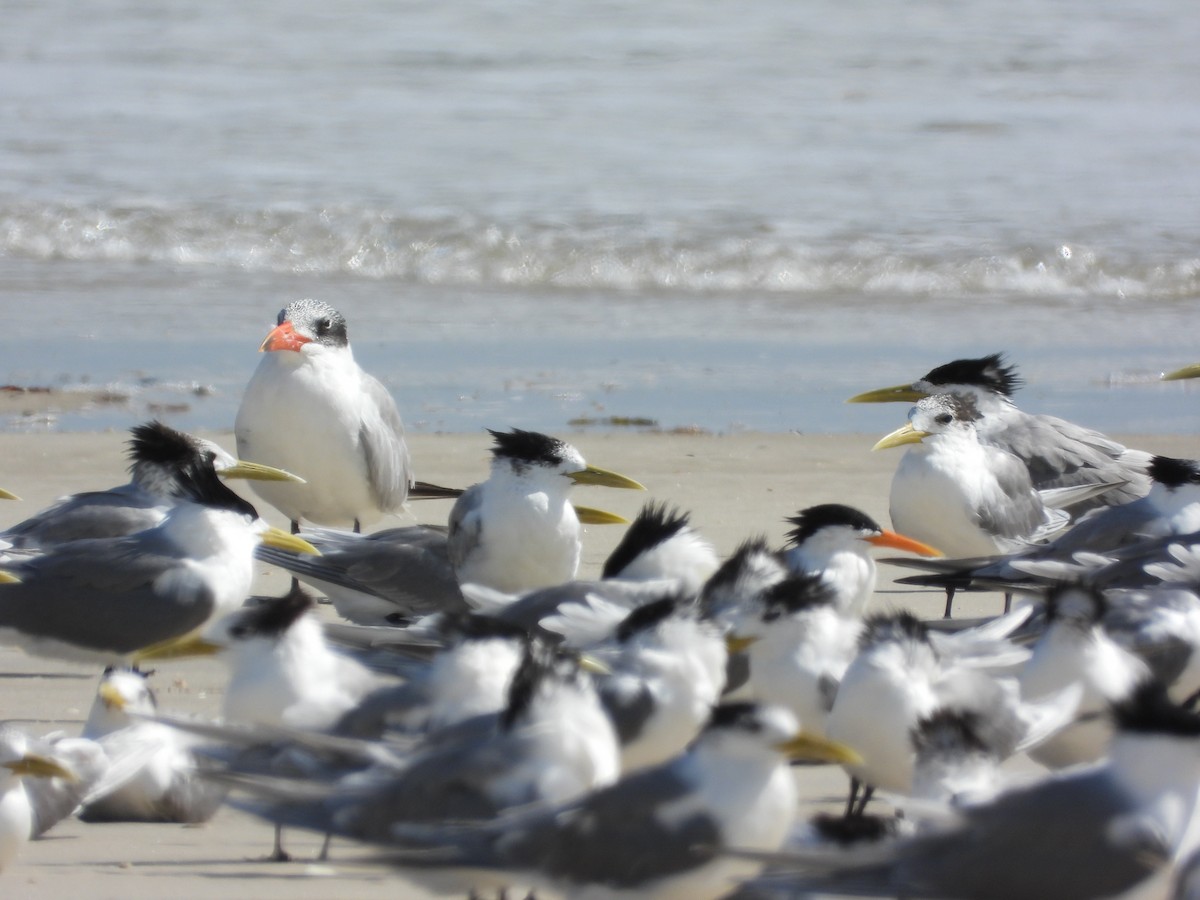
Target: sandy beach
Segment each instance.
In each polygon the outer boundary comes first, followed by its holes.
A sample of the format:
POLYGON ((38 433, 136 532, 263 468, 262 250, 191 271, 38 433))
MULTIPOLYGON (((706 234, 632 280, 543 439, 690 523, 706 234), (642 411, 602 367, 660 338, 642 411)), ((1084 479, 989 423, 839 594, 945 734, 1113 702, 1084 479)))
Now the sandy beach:
MULTIPOLYGON (((335 842, 330 863, 311 863, 320 842, 318 836, 290 832, 286 844, 299 860, 285 864, 263 863, 272 836, 268 825, 226 808, 207 825, 86 825, 74 820, 59 823, 44 839, 27 845, 16 863, 0 877, 0 890, 6 898, 59 898, 74 895, 92 898, 301 898, 414 896, 417 892, 390 870, 360 864, 370 852, 335 842)), ((691 513, 695 525, 726 555, 746 538, 760 533, 779 543, 787 529, 783 518, 815 503, 836 501, 856 506, 886 525, 888 488, 898 451, 869 452, 877 436, 609 434, 564 435, 581 449, 589 462, 633 476, 647 485, 648 493, 579 489, 577 500, 633 517, 647 499, 669 502, 691 513)), ((24 499, 0 505, 0 524, 16 523, 65 493, 110 486, 125 481, 124 433, 0 435, 0 484, 24 499)), ((92 668, 29 657, 14 648, 0 650, 5 719, 36 734, 79 731, 90 705, 98 673, 92 668)), ((482 434, 418 435, 409 440, 419 478, 462 487, 486 476, 489 438, 482 434)), ((217 714, 226 675, 219 661, 162 664, 153 678, 162 708, 175 712, 217 714)), ((900 571, 882 567, 877 607, 906 606, 925 616, 940 616, 942 595, 894 586, 889 580, 900 571)), ((620 535, 620 528, 591 528, 586 538, 583 576, 593 575, 620 535)), ((1174 456, 1196 456, 1194 439, 1185 437, 1123 436, 1128 445, 1174 456)), ((839 771, 801 771, 806 796, 815 799, 842 792, 846 781, 839 771)), ((956 602, 956 613, 965 617, 998 610, 999 599, 993 595, 976 595, 956 602)), ((410 516, 420 522, 445 522, 447 502, 412 503, 410 516)), ((255 590, 277 592, 285 583, 281 575, 264 567, 255 590)), ((260 511, 275 524, 285 524, 277 513, 261 504, 260 511)), ((232 449, 230 432, 206 435, 232 449)))

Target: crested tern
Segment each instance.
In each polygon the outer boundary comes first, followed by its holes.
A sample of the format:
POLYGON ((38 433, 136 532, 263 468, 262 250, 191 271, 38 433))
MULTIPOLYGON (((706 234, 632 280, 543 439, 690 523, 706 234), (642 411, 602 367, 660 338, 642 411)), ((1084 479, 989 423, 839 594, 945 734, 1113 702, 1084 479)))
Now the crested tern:
POLYGON ((186 495, 184 470, 210 464, 223 479, 238 478, 298 483, 301 479, 281 470, 236 459, 216 444, 173 429, 157 420, 132 427, 129 445, 130 483, 102 491, 83 492, 62 498, 49 507, 0 533, 0 545, 18 549, 36 549, 83 538, 121 537, 159 524, 169 508, 186 495))
POLYGON ((98 786, 90 791, 78 815, 85 822, 129 821, 195 823, 208 821, 217 812, 226 792, 221 786, 204 780, 196 773, 197 759, 193 753, 194 739, 166 725, 152 720, 159 710, 146 673, 133 669, 109 668, 103 674, 81 735, 95 742, 107 756, 109 771, 98 786))
POLYGON ((621 744, 621 770, 623 775, 668 760, 683 751, 700 730, 720 698, 725 685, 727 656, 724 637, 713 623, 699 619, 692 601, 669 597, 635 609, 618 626, 611 640, 589 649, 588 654, 610 670, 595 677, 601 701, 611 717, 621 744))
MULTIPOLYGON (((467 489, 453 504, 447 530, 425 525, 391 529, 364 536, 323 529, 302 532, 322 551, 321 559, 305 559, 264 547, 259 556, 292 572, 294 576, 325 592, 341 615, 359 624, 402 624, 433 612, 462 613, 475 607, 463 598, 461 586, 467 584, 506 595, 562 583, 574 577, 581 552, 580 515, 566 497, 571 485, 579 483, 644 490, 636 481, 586 464, 578 450, 565 442, 539 433, 515 430, 510 433, 494 432, 493 461, 488 479, 467 489)), ((624 523, 619 516, 588 510, 588 521, 624 523)))
POLYGON ((734 626, 733 639, 736 645, 747 644, 746 654, 749 660, 748 696, 761 702, 785 706, 793 711, 807 730, 824 734, 828 714, 845 670, 856 655, 863 626, 861 619, 843 612, 836 604, 833 590, 816 575, 800 574, 787 577, 763 593, 761 603, 747 608, 745 616, 734 626))
POLYGON ((1200 792, 1200 715, 1170 702, 1159 684, 1146 683, 1113 710, 1116 731, 1106 759, 1095 765, 1072 768, 1000 793, 993 801, 964 805, 912 835, 866 851, 751 853, 749 859, 772 866, 774 871, 748 886, 753 890, 770 893, 871 896, 911 896, 984 900, 1020 897, 1053 897, 1062 900, 1088 900, 1099 897, 1163 896, 1170 882, 1172 857, 1189 852, 1187 832, 1200 792))
POLYGON ((205 457, 180 470, 180 501, 168 510, 159 525, 124 537, 85 539, 57 545, 38 555, 5 563, 3 569, 18 581, 0 585, 0 639, 39 655, 118 664, 140 651, 198 632, 212 619, 242 604, 249 594, 253 573, 253 550, 260 541, 315 553, 310 544, 266 526, 249 503, 233 492, 218 478, 212 459, 205 457))
MULTIPOLYGON (((10 726, 2 726, 0 730, 0 872, 9 867, 38 825, 33 803, 23 781, 27 779, 59 779, 77 781, 76 774, 57 760, 37 751, 35 744, 26 734, 10 726)), ((41 830, 49 826, 42 821, 41 830)))
POLYGON ((575 483, 644 490, 640 482, 588 464, 578 450, 564 441, 536 432, 513 429, 509 432, 489 431, 495 441, 489 479, 467 489, 452 508, 449 525, 448 552, 460 584, 477 583, 502 592, 515 593, 565 582, 575 578, 581 551, 579 519, 567 496, 575 483))
POLYGON ((435 878, 444 870, 460 885, 531 884, 571 896, 715 898, 726 895, 761 866, 723 856, 722 850, 733 847, 776 849, 785 839, 795 814, 797 790, 787 758, 845 762, 854 758, 849 749, 800 733, 794 717, 784 709, 747 704, 732 704, 716 708, 702 733, 684 754, 562 804, 536 804, 476 824, 450 820, 415 823, 398 819, 386 793, 332 794, 320 805, 307 801, 289 802, 285 793, 277 790, 262 801, 270 815, 273 808, 291 814, 290 822, 323 828, 331 818, 338 828, 361 840, 387 848, 389 860, 414 875, 435 878))
POLYGON ((790 571, 816 576, 832 589, 835 602, 840 609, 853 615, 861 616, 874 592, 876 580, 876 564, 869 551, 873 547, 886 547, 927 556, 940 556, 943 552, 941 548, 883 528, 861 511, 841 504, 822 504, 805 509, 787 521, 795 527, 788 533, 788 544, 783 554, 790 571))
POLYGON ((999 353, 972 359, 961 359, 939 366, 911 384, 873 390, 851 397, 848 402, 916 402, 935 394, 949 394, 979 411, 979 441, 1014 455, 1027 467, 1032 485, 1038 490, 1091 484, 1114 486, 1082 503, 1081 509, 1103 505, 1119 505, 1144 494, 1149 487, 1144 470, 1149 454, 1130 449, 1095 431, 1052 416, 1025 413, 1014 404, 1011 396, 1022 383, 1016 369, 999 353))

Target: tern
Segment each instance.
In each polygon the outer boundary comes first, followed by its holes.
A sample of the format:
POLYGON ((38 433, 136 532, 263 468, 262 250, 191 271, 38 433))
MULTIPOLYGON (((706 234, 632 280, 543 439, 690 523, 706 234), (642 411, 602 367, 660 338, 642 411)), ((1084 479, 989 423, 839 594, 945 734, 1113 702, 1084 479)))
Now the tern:
POLYGON ((1153 456, 1148 468, 1152 486, 1146 495, 1123 505, 1093 509, 1066 531, 1044 544, 1029 547, 1003 557, 932 561, 903 558, 889 561, 904 567, 929 569, 933 574, 899 579, 900 583, 968 589, 1015 588, 1032 578, 1019 567, 1029 563, 1072 562, 1076 554, 1107 554, 1142 542, 1149 538, 1187 535, 1200 531, 1200 461, 1159 456, 1153 456))
MULTIPOLYGON (((981 415, 973 399, 940 394, 921 399, 909 414, 909 423, 878 440, 875 450, 908 445, 891 483, 889 506, 893 527, 933 544, 949 557, 976 557, 1011 552, 1048 537, 1068 525, 1071 516, 1057 507, 1091 494, 1091 486, 1040 491, 1035 488, 1026 466, 1014 454, 980 439, 978 425, 981 415)), ((947 618, 952 610, 953 591, 947 590, 947 618)))
POLYGON ((453 504, 447 530, 426 525, 389 529, 365 536, 322 529, 302 533, 323 551, 320 562, 263 548, 261 557, 292 572, 294 576, 326 592, 341 615, 359 624, 402 624, 433 612, 462 613, 474 608, 463 596, 460 586, 466 584, 507 595, 566 582, 575 576, 581 552, 581 520, 593 523, 625 523, 626 519, 597 510, 577 511, 566 496, 573 483, 645 490, 638 482, 586 464, 578 450, 561 440, 535 432, 517 430, 491 433, 495 440, 490 478, 467 489, 453 504))
POLYGON ((78 815, 85 822, 129 821, 195 823, 208 821, 217 811, 225 795, 224 789, 197 776, 197 760, 191 749, 195 742, 177 730, 152 720, 159 708, 145 672, 123 668, 108 668, 103 675, 81 736, 95 742, 107 756, 109 772, 98 786, 90 792, 78 815))
POLYGON ((515 596, 476 585, 466 586, 467 599, 477 611, 504 620, 554 642, 563 641, 568 647, 588 647, 612 636, 623 619, 636 608, 663 599, 695 597, 720 564, 713 548, 691 525, 689 515, 666 504, 646 503, 604 563, 599 580, 570 581, 515 596))
POLYGON ((842 676, 856 655, 863 626, 861 619, 842 612, 836 605, 833 590, 816 575, 791 575, 764 592, 761 605, 753 606, 735 628, 734 645, 748 644, 749 671, 748 692, 757 701, 789 707, 809 731, 824 734, 826 718, 833 704, 842 676))
POLYGON ((567 496, 572 485, 585 484, 645 491, 644 486, 630 478, 588 464, 578 450, 565 441, 535 432, 513 429, 508 432, 488 430, 495 442, 489 479, 467 489, 452 508, 449 525, 448 552, 460 584, 481 584, 501 592, 516 593, 566 582, 575 577, 581 553, 580 521, 567 496))
POLYGON ((1043 698, 1037 703, 1021 700, 1015 680, 994 677, 987 673, 988 668, 1009 667, 1027 658, 1029 652, 1006 641, 1003 636, 1024 621, 1029 612, 1026 608, 982 626, 948 635, 933 634, 924 623, 908 612, 872 615, 865 620, 858 653, 845 669, 826 720, 828 736, 858 748, 863 760, 847 769, 853 777, 850 810, 859 813, 870 795, 869 789, 860 806, 853 804, 857 783, 902 794, 911 794, 915 759, 911 733, 919 721, 946 707, 979 711, 992 719, 996 730, 1004 735, 1003 754, 1004 758, 1040 742, 1066 724, 1079 701, 1078 692, 1065 689, 1043 698))
POLYGON ((386 793, 332 794, 318 807, 310 801, 290 803, 277 792, 265 805, 287 808, 296 824, 333 822, 357 838, 389 848, 389 859, 411 872, 434 878, 445 869, 472 884, 534 884, 568 896, 607 897, 683 897, 705 900, 726 895, 761 866, 723 856, 723 849, 735 847, 777 849, 786 838, 795 813, 798 792, 787 759, 843 762, 854 758, 850 749, 800 733, 794 717, 784 709, 748 704, 729 704, 716 709, 699 737, 682 756, 640 771, 565 804, 536 804, 473 825, 451 820, 426 824, 397 821, 386 793))
POLYGON ((23 780, 28 779, 62 779, 72 782, 78 781, 76 774, 57 760, 39 752, 33 741, 22 732, 9 726, 2 726, 0 730, 0 872, 9 866, 37 827, 44 831, 47 824, 43 821, 39 827, 34 808, 34 804, 23 780))
POLYGON ((233 612, 215 625, 209 639, 228 650, 220 656, 227 661, 231 672, 223 703, 224 717, 229 723, 283 725, 296 729, 327 730, 371 692, 383 686, 385 680, 366 667, 331 647, 325 638, 311 597, 298 588, 280 597, 266 598, 254 605, 233 612))
POLYGON ((157 526, 124 537, 87 539, 57 545, 34 557, 5 563, 3 570, 18 581, 0 585, 0 639, 37 654, 117 665, 140 652, 203 630, 209 621, 241 605, 249 594, 253 573, 254 545, 268 541, 290 549, 316 551, 305 542, 265 525, 252 506, 227 487, 218 477, 211 460, 206 457, 180 470, 181 500, 171 507, 157 526))
POLYGON ((425 665, 408 673, 404 684, 373 691, 337 722, 333 729, 335 733, 353 737, 378 739, 386 733, 421 734, 439 730, 477 716, 495 714, 504 709, 513 678, 526 655, 529 638, 526 630, 489 616, 468 615, 454 618, 447 628, 452 635, 425 665))
POLYGON ((1099 897, 1165 896, 1171 858, 1189 850, 1185 837, 1200 791, 1200 715, 1170 703, 1160 685, 1148 682, 1114 710, 1115 735, 1105 760, 1093 766, 1075 767, 1000 794, 990 802, 965 805, 913 835, 862 852, 749 854, 750 859, 774 866, 774 873, 756 881, 751 889, 799 894, 949 898, 976 898, 1053 897, 1062 900, 1088 900, 1099 897))
POLYGON ((869 551, 873 547, 886 547, 927 556, 941 556, 942 549, 893 531, 885 530, 866 514, 842 504, 823 504, 807 508, 788 520, 794 527, 788 534, 788 545, 784 552, 784 558, 791 572, 813 575, 829 586, 839 609, 851 615, 861 616, 874 592, 876 580, 876 564, 869 551))
POLYGON ((675 598, 666 598, 635 609, 620 623, 611 641, 589 649, 589 655, 609 669, 609 673, 595 676, 600 698, 613 721, 621 746, 621 770, 623 775, 663 762, 681 753, 700 730, 722 695, 726 679, 726 640, 713 623, 699 619, 691 602, 675 598))
POLYGON ((162 521, 168 509, 186 495, 186 470, 210 464, 220 477, 299 483, 299 478, 281 470, 236 459, 214 443, 173 429, 156 420, 133 427, 129 444, 131 482, 108 490, 79 493, 62 498, 49 507, 0 533, 0 545, 18 549, 37 549, 83 538, 121 537, 157 525, 162 521))
POLYGON ((912 384, 874 390, 854 396, 847 402, 916 402, 935 394, 948 394, 973 406, 980 413, 979 440, 1015 456, 1027 467, 1032 485, 1038 490, 1089 484, 1114 486, 1089 501, 1082 501, 1086 506, 1119 505, 1144 494, 1149 487, 1144 470, 1149 455, 1127 448, 1095 431, 1055 417, 1025 413, 1012 402, 1012 395, 1022 382, 1014 367, 999 353, 979 358, 957 360, 935 368, 912 384))
POLYGON ((1051 737, 1030 752, 1031 757, 1046 766, 1056 768, 1097 760, 1106 752, 1112 733, 1110 721, 1099 713, 1129 696, 1151 674, 1144 662, 1115 641, 1102 624, 1109 605, 1101 592, 1079 585, 1062 585, 1045 596, 1046 627, 1032 648, 1032 654, 1018 672, 1022 694, 1033 700, 1072 684, 1080 684, 1083 690, 1078 711, 1080 720, 1051 737))
MULTIPOLYGON (((378 743, 366 743, 347 768, 346 740, 337 742, 338 758, 322 763, 319 746, 302 768, 305 773, 316 772, 329 791, 328 804, 319 804, 300 820, 288 806, 259 810, 279 826, 294 824, 319 828, 326 833, 360 837, 386 829, 389 823, 454 820, 491 820, 503 810, 538 803, 560 803, 615 780, 619 773, 617 738, 592 685, 573 659, 560 656, 554 648, 532 643, 511 681, 505 708, 497 714, 474 717, 434 733, 405 756, 377 750, 378 743)), ((222 781, 254 788, 264 774, 235 758, 222 781)), ((267 769, 268 784, 297 774, 293 763, 281 777, 274 761, 267 769)), ((306 744, 298 737, 295 748, 303 753, 306 744)), ((294 760, 295 752, 276 756, 294 760)))
POLYGON ((277 324, 258 348, 264 355, 246 387, 235 421, 235 434, 239 455, 291 471, 305 479, 305 485, 256 485, 259 495, 291 520, 294 531, 302 520, 324 525, 352 525, 356 530, 404 507, 412 481, 411 466, 400 415, 387 388, 358 365, 350 348, 345 317, 327 303, 306 298, 289 303, 278 315, 277 324))

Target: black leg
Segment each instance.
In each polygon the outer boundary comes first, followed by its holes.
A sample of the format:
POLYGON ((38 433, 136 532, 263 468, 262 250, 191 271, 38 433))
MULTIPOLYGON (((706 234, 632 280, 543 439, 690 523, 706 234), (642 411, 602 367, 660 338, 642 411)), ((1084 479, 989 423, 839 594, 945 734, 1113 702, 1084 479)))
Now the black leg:
POLYGON ((1013 596, 1012 592, 1006 592, 1005 595, 1004 613, 1006 614, 1011 611, 1011 607, 1013 596))
POLYGON ((948 619, 952 617, 952 610, 953 600, 957 589, 951 585, 946 588, 946 604, 944 614, 944 618, 948 619))
POLYGON ((327 861, 329 857, 330 846, 332 841, 332 833, 326 833, 324 837, 323 843, 318 857, 318 861, 327 861))
POLYGON ((852 776, 850 782, 850 788, 845 811, 845 818, 850 818, 855 807, 858 794, 862 786, 860 781, 855 777, 852 776))
POLYGON ((282 843, 282 825, 276 824, 275 829, 274 846, 269 861, 282 862, 290 861, 291 857, 284 849, 282 843))
POLYGON ((360 521, 356 518, 353 524, 353 532, 357 534, 361 533, 360 521))
POLYGON ((864 815, 866 807, 873 795, 875 790, 873 786, 867 785, 862 791, 858 806, 853 817, 860 818, 864 815))

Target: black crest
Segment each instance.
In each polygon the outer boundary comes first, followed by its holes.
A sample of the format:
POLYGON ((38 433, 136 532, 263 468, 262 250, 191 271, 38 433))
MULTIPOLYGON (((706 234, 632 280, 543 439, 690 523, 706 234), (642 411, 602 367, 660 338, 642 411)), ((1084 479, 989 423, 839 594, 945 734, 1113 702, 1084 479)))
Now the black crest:
POLYGON ((788 542, 795 547, 801 545, 817 532, 826 527, 845 526, 854 530, 878 533, 882 531, 881 527, 872 519, 864 513, 851 507, 840 504, 822 504, 805 509, 793 517, 789 517, 786 521, 795 526, 787 535, 788 542))
POLYGON ((211 507, 229 509, 252 518, 258 518, 255 508, 228 487, 218 476, 215 470, 213 454, 199 446, 192 438, 157 421, 153 421, 131 428, 130 456, 133 461, 132 468, 147 462, 170 468, 175 474, 174 496, 211 507))
POLYGON ((1200 461, 1159 456, 1154 456, 1149 464, 1148 472, 1153 481, 1170 488, 1179 487, 1188 484, 1200 484, 1200 461))
POLYGON ((645 504, 618 544, 608 557, 602 571, 602 578, 614 578, 631 563, 642 554, 667 541, 689 526, 689 515, 663 504, 650 503, 645 504))
POLYGON ((132 427, 128 453, 131 463, 131 469, 141 463, 148 463, 171 467, 185 465, 191 462, 200 454, 198 445, 190 436, 174 429, 157 420, 132 427))
POLYGON ((242 611, 236 623, 228 631, 233 638, 277 637, 282 635, 315 605, 313 598, 297 585, 286 595, 269 598, 242 611))
POLYGON ((558 439, 541 433, 513 428, 510 432, 502 432, 488 429, 496 444, 491 451, 496 458, 505 458, 520 462, 554 466, 562 463, 565 459, 565 442, 558 439))
POLYGON ((675 597, 666 597, 643 605, 635 609, 625 617, 618 626, 615 633, 616 639, 623 643, 638 634, 656 627, 661 622, 671 617, 682 601, 675 597))
POLYGON ((911 742, 918 753, 944 753, 959 754, 992 752, 982 737, 983 723, 978 713, 962 709, 944 708, 921 720, 911 732, 911 742))
POLYGON ((506 706, 500 717, 500 729, 509 730, 527 714, 541 685, 551 678, 567 679, 577 677, 580 671, 577 659, 540 639, 531 639, 526 646, 525 653, 514 675, 508 691, 506 706))
POLYGON ((763 621, 770 621, 782 615, 832 605, 835 599, 835 590, 824 582, 819 575, 804 573, 796 573, 775 584, 765 592, 763 599, 764 607, 763 621))
POLYGON ((931 645, 928 628, 919 618, 907 611, 889 613, 880 613, 869 616, 864 620, 864 629, 859 639, 860 651, 882 643, 903 641, 918 642, 931 645))
POLYGON ((1024 383, 1017 373, 1015 366, 1007 364, 1002 353, 996 353, 981 358, 957 360, 934 368, 920 380, 935 386, 962 385, 978 386, 1007 397, 1012 395, 1024 383))
POLYGON ((713 709, 707 728, 720 728, 737 729, 753 733, 762 732, 763 725, 759 714, 760 706, 752 702, 734 702, 719 705, 713 709))
POLYGON ((1170 699, 1166 687, 1159 681, 1147 681, 1140 685, 1127 699, 1114 705, 1112 711, 1113 718, 1119 730, 1126 732, 1169 735, 1188 738, 1200 737, 1200 714, 1175 703, 1170 699))

